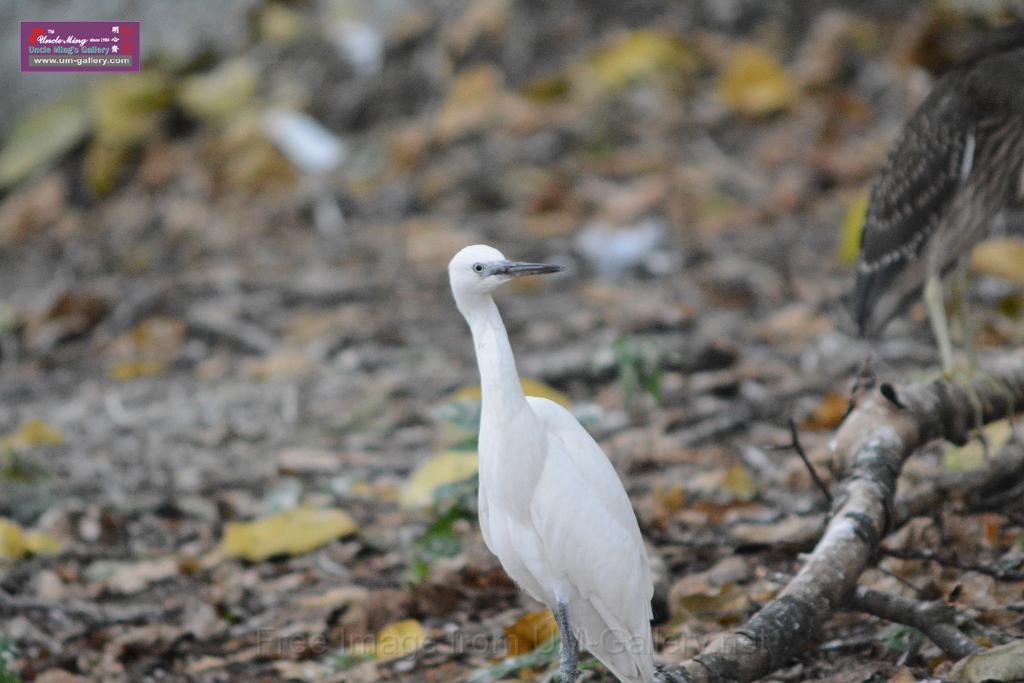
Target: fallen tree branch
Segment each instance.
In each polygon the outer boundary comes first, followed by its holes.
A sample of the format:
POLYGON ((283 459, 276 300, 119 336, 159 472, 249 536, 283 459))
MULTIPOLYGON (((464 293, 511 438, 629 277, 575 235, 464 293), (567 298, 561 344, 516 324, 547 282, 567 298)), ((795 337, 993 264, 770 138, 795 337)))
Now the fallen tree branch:
POLYGON ((901 560, 915 560, 933 562, 944 567, 950 567, 963 571, 971 571, 989 576, 998 581, 1004 581, 1017 582, 1024 581, 1024 572, 964 562, 955 556, 949 557, 944 556, 934 551, 925 549, 919 550, 911 550, 882 547, 880 551, 883 555, 901 560))
POLYGON ((956 625, 956 611, 950 606, 940 601, 919 602, 901 596, 883 592, 859 585, 853 592, 848 600, 847 606, 854 610, 872 615, 888 621, 903 624, 918 629, 942 650, 950 660, 956 661, 983 649, 960 631, 956 625))
POLYGON ((757 680, 778 669, 815 642, 825 621, 849 599, 862 572, 868 567, 894 520, 893 502, 897 479, 905 460, 921 446, 937 438, 960 444, 966 443, 972 427, 1007 417, 1013 405, 1024 405, 1024 361, 1018 356, 1001 368, 993 369, 988 377, 963 386, 944 380, 898 388, 885 384, 865 392, 841 426, 833 443, 833 460, 842 474, 828 527, 799 572, 782 592, 733 633, 719 635, 696 657, 663 670, 661 679, 670 683, 703 683, 757 680), (972 410, 972 392, 982 405, 980 416, 972 410))
POLYGON ((908 494, 895 500, 893 529, 901 527, 914 517, 928 516, 952 498, 962 498, 967 510, 989 509, 992 498, 1013 489, 1024 479, 1024 443, 1012 441, 1002 448, 999 453, 987 460, 985 466, 965 472, 948 473, 917 487, 908 494))

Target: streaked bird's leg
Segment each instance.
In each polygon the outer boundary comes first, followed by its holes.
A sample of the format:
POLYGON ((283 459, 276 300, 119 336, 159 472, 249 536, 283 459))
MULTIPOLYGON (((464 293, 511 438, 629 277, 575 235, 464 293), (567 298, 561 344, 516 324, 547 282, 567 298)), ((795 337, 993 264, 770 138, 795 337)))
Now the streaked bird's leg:
POLYGON ((971 315, 969 297, 969 283, 967 261, 957 266, 956 282, 955 287, 963 337, 963 345, 967 358, 969 372, 973 371, 979 367, 977 348, 975 342, 975 332, 974 321, 971 315))
POLYGON ((560 663, 561 683, 574 683, 579 675, 578 665, 579 653, 578 642, 571 630, 569 622, 567 604, 559 601, 555 615, 561 638, 560 663))
POLYGON ((939 350, 943 372, 948 376, 952 374, 954 370, 952 347, 949 334, 949 328, 944 306, 944 297, 942 283, 938 275, 929 275, 924 290, 924 301, 939 350))
MULTIPOLYGON (((958 306, 962 317, 963 342, 968 361, 968 378, 979 377, 991 386, 997 394, 1001 394, 1007 403, 1007 418, 1013 439, 1018 439, 1017 428, 1014 418, 1016 407, 1013 393, 1005 383, 991 374, 981 369, 975 335, 975 321, 970 309, 968 262, 964 261, 957 269, 958 306)), ((978 394, 972 390, 969 393, 978 424, 982 420, 981 415, 986 406, 978 394)))

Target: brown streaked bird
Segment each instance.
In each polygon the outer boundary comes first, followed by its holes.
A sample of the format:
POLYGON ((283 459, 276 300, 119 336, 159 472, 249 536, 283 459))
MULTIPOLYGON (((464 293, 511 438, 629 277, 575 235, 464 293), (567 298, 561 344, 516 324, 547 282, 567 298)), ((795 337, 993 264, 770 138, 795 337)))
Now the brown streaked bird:
MULTIPOLYGON (((876 334, 922 291, 945 373, 953 371, 953 354, 945 311, 942 279, 954 269, 965 275, 968 256, 977 242, 1007 229, 1019 228, 1024 197, 1024 22, 1019 22, 989 34, 955 68, 941 77, 903 128, 872 191, 862 231, 854 297, 854 316, 862 336, 876 334)), ((971 346, 967 315, 964 311, 965 344, 971 346)))

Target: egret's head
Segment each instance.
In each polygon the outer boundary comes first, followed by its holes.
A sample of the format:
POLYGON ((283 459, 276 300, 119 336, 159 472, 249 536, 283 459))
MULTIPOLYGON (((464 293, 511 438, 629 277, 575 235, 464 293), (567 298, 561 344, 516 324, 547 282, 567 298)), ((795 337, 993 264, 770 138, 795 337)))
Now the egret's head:
POLYGON ((508 260, 501 252, 487 245, 474 245, 463 248, 455 255, 449 264, 448 269, 452 291, 458 303, 483 295, 490 294, 495 289, 513 278, 525 275, 551 273, 562 271, 562 266, 548 264, 517 262, 508 260))

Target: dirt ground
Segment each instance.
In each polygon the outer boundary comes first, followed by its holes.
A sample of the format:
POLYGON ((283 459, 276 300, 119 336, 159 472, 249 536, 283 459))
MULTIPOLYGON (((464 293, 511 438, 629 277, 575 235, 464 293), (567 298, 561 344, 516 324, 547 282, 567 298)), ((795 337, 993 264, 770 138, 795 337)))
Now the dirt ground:
MULTIPOLYGON (((571 406, 611 458, 630 494, 658 576, 655 611, 661 662, 684 659, 712 634, 737 626, 783 587, 819 534, 827 507, 789 443, 789 419, 826 478, 828 439, 842 416, 851 379, 870 355, 877 373, 897 381, 933 373, 937 358, 919 305, 871 342, 853 336, 844 300, 852 285, 851 245, 868 190, 900 125, 974 33, 1008 17, 1001 4, 915 3, 467 1, 251 2, 220 17, 234 39, 155 49, 140 76, 93 80, 54 119, 71 141, 0 189, 0 681, 538 681, 558 661, 544 647, 551 621, 507 579, 478 534, 473 468, 476 368, 469 334, 450 297, 445 266, 462 245, 487 242, 512 258, 564 263, 566 273, 502 292, 498 298, 522 375, 571 406), (266 113, 299 111, 324 127, 340 150, 325 170, 267 134, 266 113)), ((1021 512, 961 514, 951 507, 911 523, 887 541, 888 547, 939 551, 938 560, 882 558, 861 583, 914 597, 949 599, 978 642, 999 643, 1024 635, 1021 512)), ((914 630, 853 613, 837 613, 816 645, 770 680, 903 681, 945 676, 951 664, 914 630)), ((983 355, 1020 345, 1022 287, 980 261, 972 294, 983 355)), ((937 445, 912 459, 903 477, 911 484, 984 461, 980 445, 937 445)), ((20 117, 41 116, 27 95, 18 101, 20 117)), ((597 666, 581 680, 613 680, 597 666)))

